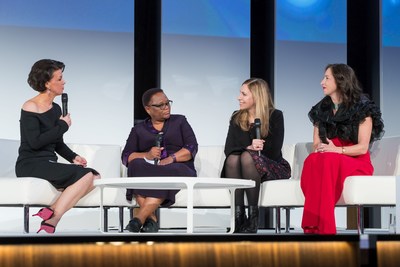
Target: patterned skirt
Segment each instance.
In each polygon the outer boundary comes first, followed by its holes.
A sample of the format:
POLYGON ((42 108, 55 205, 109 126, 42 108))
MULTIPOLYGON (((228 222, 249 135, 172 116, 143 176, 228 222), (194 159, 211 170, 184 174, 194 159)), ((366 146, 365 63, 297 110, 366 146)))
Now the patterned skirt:
POLYGON ((287 179, 291 178, 291 168, 289 163, 283 158, 279 161, 275 161, 263 155, 259 155, 257 151, 248 150, 253 159, 256 168, 258 172, 261 176, 261 182, 272 180, 287 179))

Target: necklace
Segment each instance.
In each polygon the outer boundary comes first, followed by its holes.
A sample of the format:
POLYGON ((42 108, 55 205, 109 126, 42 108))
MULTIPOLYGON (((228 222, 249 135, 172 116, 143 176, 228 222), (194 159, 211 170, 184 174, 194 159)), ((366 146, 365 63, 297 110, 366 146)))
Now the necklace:
POLYGON ((333 109, 336 110, 338 110, 341 104, 342 103, 335 104, 337 103, 333 103, 334 105, 333 109))

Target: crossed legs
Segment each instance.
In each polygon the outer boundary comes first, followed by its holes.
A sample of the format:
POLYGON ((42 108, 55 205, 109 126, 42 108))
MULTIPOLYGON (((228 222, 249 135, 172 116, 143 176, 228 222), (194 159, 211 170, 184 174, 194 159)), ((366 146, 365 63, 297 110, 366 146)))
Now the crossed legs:
POLYGON ((157 222, 157 218, 156 217, 155 212, 164 200, 159 198, 149 197, 145 197, 138 195, 137 194, 136 199, 136 200, 140 208, 138 210, 135 215, 135 217, 139 219, 143 225, 147 218, 149 218, 156 222, 157 222))
POLYGON ((100 175, 95 175, 91 172, 89 172, 80 179, 73 184, 67 187, 61 194, 54 204, 50 207, 54 212, 53 216, 45 222, 55 227, 58 223, 63 215, 70 209, 75 206, 78 201, 87 194, 94 189, 93 180, 100 178, 100 175))

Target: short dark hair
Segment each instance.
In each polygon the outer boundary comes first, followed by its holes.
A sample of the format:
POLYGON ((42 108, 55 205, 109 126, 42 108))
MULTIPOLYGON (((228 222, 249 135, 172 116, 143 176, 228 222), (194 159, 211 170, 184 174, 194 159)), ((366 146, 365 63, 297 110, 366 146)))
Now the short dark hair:
POLYGON ((65 63, 59 61, 48 59, 42 59, 34 63, 28 76, 27 82, 33 89, 39 92, 44 92, 46 89, 45 84, 52 79, 54 72, 61 69, 63 72, 65 68, 65 63))
POLYGON ((148 105, 153 95, 157 94, 158 93, 164 93, 164 91, 160 88, 151 88, 144 92, 144 94, 142 96, 142 101, 143 107, 149 106, 148 105))

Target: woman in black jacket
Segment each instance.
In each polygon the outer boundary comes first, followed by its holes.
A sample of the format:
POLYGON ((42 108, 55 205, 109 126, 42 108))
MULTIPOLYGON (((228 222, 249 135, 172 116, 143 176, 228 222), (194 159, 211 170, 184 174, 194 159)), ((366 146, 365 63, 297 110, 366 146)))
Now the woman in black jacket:
POLYGON ((261 183, 268 180, 285 179, 290 178, 291 170, 289 163, 282 156, 282 148, 284 137, 284 123, 282 111, 275 109, 270 93, 268 85, 263 79, 253 78, 247 80, 242 84, 239 97, 238 97, 240 109, 234 112, 231 118, 224 150, 226 157, 221 176, 227 178, 250 179, 254 180, 257 185, 253 188, 236 190, 235 201, 235 232, 240 233, 256 233, 258 228, 259 212, 258 206, 260 186, 261 183), (248 219, 246 216, 244 205, 244 192, 246 192, 248 207, 248 219))

